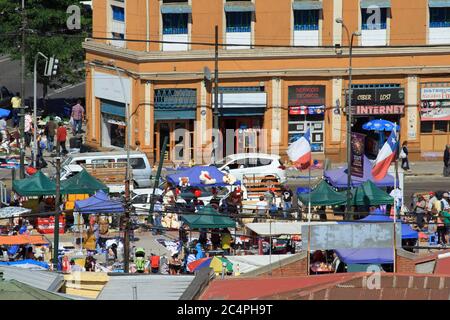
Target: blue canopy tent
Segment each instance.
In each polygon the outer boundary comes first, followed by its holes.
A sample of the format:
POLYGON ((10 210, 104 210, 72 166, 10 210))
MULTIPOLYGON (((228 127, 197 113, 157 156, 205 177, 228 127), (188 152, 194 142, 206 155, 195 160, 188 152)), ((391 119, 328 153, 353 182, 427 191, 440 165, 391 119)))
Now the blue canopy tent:
MULTIPOLYGON (((389 222, 393 223, 393 219, 388 216, 385 215, 380 213, 375 213, 377 214, 372 214, 358 221, 371 222, 389 222)), ((401 226, 402 230, 402 239, 417 239, 418 237, 418 232, 412 229, 410 225, 403 222, 401 226)))
MULTIPOLYGON (((394 177, 388 174, 383 180, 377 181, 373 178, 372 172, 372 165, 369 159, 365 155, 364 158, 363 176, 362 178, 354 176, 351 176, 351 181, 352 187, 357 187, 359 186, 368 180, 372 181, 376 186, 381 187, 394 187, 394 177)), ((345 166, 337 169, 329 170, 325 170, 324 175, 325 179, 333 186, 339 188, 347 188, 347 167, 345 166)))
POLYGON ((0 108, 0 118, 5 118, 9 117, 9 116, 11 112, 10 110, 0 108))
POLYGON ((36 268, 45 269, 49 269, 49 265, 45 262, 38 261, 30 259, 25 259, 27 260, 10 261, 6 262, 0 262, 0 266, 14 266, 23 268, 27 268, 31 269, 36 268))
POLYGON ((75 210, 83 214, 118 213, 124 213, 124 208, 121 202, 112 200, 109 197, 105 192, 100 190, 95 194, 89 198, 84 200, 80 200, 75 202, 75 210))
POLYGON ((395 126, 395 128, 397 132, 400 130, 400 126, 395 124, 392 122, 382 119, 378 119, 376 120, 372 120, 363 125, 363 129, 370 131, 375 131, 379 132, 379 149, 381 149, 383 144, 385 140, 385 136, 384 133, 385 131, 389 132, 393 130, 395 126))
POLYGON ((367 249, 336 249, 335 251, 341 261, 349 265, 350 264, 389 264, 393 263, 393 248, 369 248, 367 249))
MULTIPOLYGON (((196 166, 170 175, 169 174, 166 178, 168 182, 174 185, 178 185, 180 183, 180 179, 185 178, 185 177, 189 178, 189 183, 190 187, 216 187, 229 186, 229 184, 223 182, 223 178, 226 174, 218 169, 214 166, 196 166), (205 184, 200 181, 200 176, 202 171, 207 171, 210 177, 216 180, 216 184, 205 184)), ((234 185, 240 184, 240 181, 236 181, 234 185)))

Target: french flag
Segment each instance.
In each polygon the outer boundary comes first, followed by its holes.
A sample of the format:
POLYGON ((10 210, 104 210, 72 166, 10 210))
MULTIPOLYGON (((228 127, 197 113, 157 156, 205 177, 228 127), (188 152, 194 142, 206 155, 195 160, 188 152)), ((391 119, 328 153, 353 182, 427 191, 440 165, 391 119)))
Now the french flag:
POLYGON ((290 145, 287 152, 289 159, 293 162, 295 167, 299 169, 304 170, 308 168, 311 164, 312 155, 311 151, 310 138, 310 131, 309 127, 305 134, 299 139, 290 145))
POLYGON ((398 146, 397 132, 394 129, 391 134, 377 156, 375 163, 372 169, 372 174, 374 179, 378 181, 383 179, 387 174, 390 165, 395 158, 398 146))

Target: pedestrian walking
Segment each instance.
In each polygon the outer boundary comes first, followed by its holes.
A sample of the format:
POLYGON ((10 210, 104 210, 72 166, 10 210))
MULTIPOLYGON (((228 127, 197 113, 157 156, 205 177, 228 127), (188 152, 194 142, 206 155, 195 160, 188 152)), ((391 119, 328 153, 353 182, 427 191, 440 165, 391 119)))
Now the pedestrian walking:
POLYGON ((402 161, 402 162, 401 166, 403 170, 410 171, 408 156, 408 146, 407 148, 408 142, 406 141, 404 141, 402 145, 402 147, 400 151, 399 157, 402 161))
POLYGON ((30 112, 26 113, 24 121, 25 123, 24 131, 25 133, 25 143, 26 147, 29 147, 31 143, 31 139, 33 132, 33 120, 30 112))
POLYGON ((8 154, 9 152, 8 134, 7 127, 7 123, 5 118, 3 116, 0 120, 0 125, 1 143, 1 147, 7 151, 8 154))
POLYGON ((22 101, 21 103, 21 99, 20 94, 21 93, 17 92, 14 97, 11 98, 11 102, 13 117, 13 127, 18 127, 19 125, 19 113, 22 101))
POLYGON ((67 130, 63 122, 60 122, 56 132, 57 144, 57 153, 59 157, 61 154, 61 148, 62 150, 63 155, 65 155, 68 153, 66 148, 67 130))
POLYGON ((447 144, 444 153, 444 177, 449 177, 450 175, 450 144, 447 144))
POLYGON ((283 214, 284 218, 288 218, 288 213, 289 215, 291 208, 292 210, 292 203, 293 193, 291 189, 286 185, 283 190, 282 192, 283 210, 283 214))
POLYGON ((53 116, 50 116, 48 121, 45 127, 45 134, 47 137, 48 144, 47 147, 48 152, 53 152, 54 146, 54 140, 56 133, 57 128, 57 124, 55 123, 54 118, 53 116))
POLYGON ((81 100, 77 100, 77 104, 72 107, 71 117, 73 121, 73 134, 75 135, 81 133, 82 122, 84 118, 85 114, 84 108, 81 104, 81 100))

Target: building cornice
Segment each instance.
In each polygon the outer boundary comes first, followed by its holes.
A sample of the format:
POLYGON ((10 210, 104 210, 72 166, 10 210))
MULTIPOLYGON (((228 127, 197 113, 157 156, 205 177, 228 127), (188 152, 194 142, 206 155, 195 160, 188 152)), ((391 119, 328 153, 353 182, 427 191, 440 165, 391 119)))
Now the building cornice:
MULTIPOLYGON (((303 78, 301 77, 316 78, 348 77, 348 68, 312 69, 269 70, 260 70, 244 71, 240 70, 232 71, 221 71, 220 75, 220 79, 250 78, 255 78, 259 79, 266 78, 303 78)), ((354 76, 407 75, 421 75, 446 74, 450 72, 450 66, 415 66, 413 67, 388 67, 366 68, 353 68, 352 73, 354 76)), ((203 80, 204 76, 203 69, 196 72, 137 72, 128 70, 127 73, 133 77, 148 81, 172 81, 195 80, 203 80)), ((110 69, 109 67, 91 63, 94 66, 110 69)))
MULTIPOLYGON (((83 48, 89 53, 106 55, 109 57, 126 60, 135 63, 170 61, 192 61, 199 60, 206 61, 214 59, 214 50, 196 50, 172 52, 168 52, 156 51, 152 52, 138 51, 115 47, 107 44, 87 39, 83 44, 83 48)), ((241 60, 270 59, 274 58, 279 59, 318 58, 320 57, 325 58, 348 57, 348 48, 340 48, 341 54, 336 53, 337 48, 331 47, 277 47, 275 48, 259 48, 239 50, 219 50, 219 55, 221 60, 230 60, 237 59, 241 60)), ((428 55, 441 55, 450 54, 450 45, 443 45, 441 46, 418 46, 396 47, 353 47, 353 57, 375 56, 428 55)))

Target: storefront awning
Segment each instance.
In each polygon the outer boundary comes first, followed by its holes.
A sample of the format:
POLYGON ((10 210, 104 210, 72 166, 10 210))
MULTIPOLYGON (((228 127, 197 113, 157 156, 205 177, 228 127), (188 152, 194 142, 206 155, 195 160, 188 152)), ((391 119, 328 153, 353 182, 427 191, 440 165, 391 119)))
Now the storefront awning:
POLYGON ((428 3, 429 7, 435 8, 450 7, 450 0, 428 0, 428 3))
POLYGON ((177 120, 181 119, 186 120, 195 120, 196 118, 196 114, 195 109, 189 110, 178 110, 168 109, 166 110, 156 110, 154 111, 154 115, 155 121, 162 120, 177 120))
MULTIPOLYGON (((245 93, 219 93, 219 111, 222 116, 249 116, 264 115, 265 110, 267 105, 267 94, 264 92, 249 92, 245 93)), ((213 95, 213 106, 215 101, 213 95)))
POLYGON ((255 7, 253 3, 249 1, 235 1, 231 2, 226 2, 224 8, 226 13, 227 12, 253 12, 255 11, 255 7))
POLYGON ((101 100, 101 112, 103 113, 126 118, 125 117, 125 104, 117 102, 101 100))
POLYGON ((164 14, 179 14, 188 13, 188 14, 192 13, 192 8, 190 5, 184 4, 163 4, 161 7, 161 13, 164 14))
POLYGON ((376 6, 380 8, 390 8, 391 6, 391 1, 389 0, 361 0, 361 7, 362 9, 366 9, 370 7, 371 6, 376 6))
POLYGON ((294 1, 293 4, 293 10, 321 10, 322 8, 322 2, 318 0, 314 0, 310 1, 294 1))

